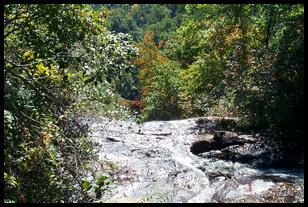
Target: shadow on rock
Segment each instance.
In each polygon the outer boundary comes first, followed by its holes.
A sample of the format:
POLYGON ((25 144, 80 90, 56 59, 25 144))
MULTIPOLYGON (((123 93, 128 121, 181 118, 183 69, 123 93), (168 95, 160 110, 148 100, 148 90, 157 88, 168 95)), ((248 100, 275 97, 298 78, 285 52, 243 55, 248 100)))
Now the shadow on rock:
POLYGON ((193 154, 206 158, 222 159, 224 160, 249 164, 257 168, 288 168, 301 169, 304 165, 300 158, 292 154, 294 146, 282 146, 274 142, 274 140, 262 136, 242 135, 229 131, 219 130, 225 128, 235 127, 235 120, 213 120, 205 118, 201 118, 195 121, 197 125, 197 129, 205 128, 208 132, 212 131, 214 135, 212 139, 206 140, 201 139, 193 143, 190 149, 193 154))

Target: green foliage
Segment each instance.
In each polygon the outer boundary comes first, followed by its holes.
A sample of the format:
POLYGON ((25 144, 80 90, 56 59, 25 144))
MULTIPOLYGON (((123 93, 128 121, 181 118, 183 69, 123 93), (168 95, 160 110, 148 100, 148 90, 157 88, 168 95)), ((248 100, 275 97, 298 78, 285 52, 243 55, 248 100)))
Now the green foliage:
POLYGON ((286 136, 291 134, 303 141, 304 105, 304 5, 296 4, 260 4, 256 5, 242 4, 189 5, 137 4, 72 5, 56 4, 6 4, 3 9, 4 13, 4 182, 5 202, 85 202, 101 195, 112 187, 111 175, 92 175, 93 179, 84 177, 89 162, 97 159, 91 142, 87 140, 88 128, 78 121, 78 117, 91 116, 103 116, 111 118, 120 118, 129 113, 127 109, 129 105, 140 113, 136 119, 172 119, 182 117, 209 115, 236 116, 253 128, 286 136))
POLYGON ((117 33, 128 33, 131 31, 137 30, 136 29, 136 23, 131 16, 126 13, 128 12, 121 8, 117 8, 112 10, 111 13, 108 17, 108 21, 110 22, 109 29, 117 33))
POLYGON ((139 47, 139 51, 140 55, 134 59, 133 63, 140 67, 138 76, 139 80, 140 96, 141 101, 142 105, 142 111, 145 115, 145 119, 161 119, 165 120, 177 117, 179 115, 178 100, 178 90, 179 88, 176 77, 177 76, 179 64, 173 61, 169 61, 167 58, 162 56, 159 51, 163 44, 162 40, 157 46, 154 41, 154 32, 150 35, 146 34, 144 37, 144 41, 137 44, 139 47))
POLYGON ((145 97, 141 99, 142 104, 145 106, 143 111, 146 115, 148 119, 152 119, 167 120, 179 117, 180 113, 179 104, 179 86, 176 79, 179 66, 178 62, 171 61, 167 61, 162 64, 155 65, 152 71, 156 74, 151 79, 151 85, 147 85, 147 87, 151 88, 151 92, 145 97))
POLYGON ((116 185, 110 180, 112 180, 111 175, 105 172, 100 171, 96 173, 95 177, 91 176, 87 177, 82 181, 84 181, 82 185, 84 189, 91 197, 95 197, 95 199, 99 199, 101 198, 103 193, 106 192, 110 191, 110 188, 114 187, 116 185))
POLYGON ((107 18, 109 23, 108 29, 117 33, 128 33, 133 36, 134 40, 138 42, 142 41, 143 36, 147 33, 149 34, 153 31, 156 35, 153 40, 157 43, 161 40, 168 40, 174 35, 173 32, 180 26, 182 13, 184 12, 184 5, 165 4, 105 4, 101 5, 90 5, 96 9, 100 8, 104 6, 110 10, 107 18))
MULTIPOLYGON (((104 10, 94 11, 86 5, 36 4, 6 4, 4 8, 4 129, 4 169, 5 193, 4 197, 6 201, 25 202, 83 202, 88 200, 87 194, 82 189, 82 181, 83 175, 87 170, 84 166, 89 162, 97 159, 92 142, 87 139, 88 130, 86 126, 80 123, 76 113, 81 111, 79 100, 94 100, 95 96, 99 97, 98 101, 106 106, 117 98, 111 98, 118 91, 126 92, 132 89, 127 89, 122 84, 130 84, 131 79, 125 77, 132 72, 133 68, 128 62, 130 58, 136 51, 129 42, 129 37, 125 35, 115 35, 107 31, 104 10)), ((100 110, 108 110, 112 108, 103 108, 100 110)))
POLYGON ((76 82, 73 93, 78 94, 78 100, 74 105, 76 110, 85 111, 84 108, 97 113, 97 116, 101 111, 104 115, 105 112, 111 112, 118 107, 120 110, 119 99, 120 99, 119 94, 124 98, 132 99, 137 96, 138 92, 136 87, 137 83, 137 70, 135 66, 130 63, 131 58, 135 57, 138 52, 136 47, 133 44, 130 36, 122 33, 117 34, 107 31, 103 34, 97 36, 90 41, 91 45, 89 49, 81 44, 76 45, 74 51, 75 55, 83 54, 87 54, 87 59, 91 59, 91 61, 87 62, 80 71, 81 77, 81 81, 85 84, 80 84, 80 82, 76 82))
POLYGON ((181 72, 183 108, 189 114, 211 113, 224 112, 241 118, 252 126, 259 129, 267 129, 274 133, 286 134, 289 129, 290 132, 301 131, 303 116, 299 115, 303 108, 303 79, 304 75, 303 68, 303 44, 304 38, 303 31, 303 15, 304 10, 303 5, 187 5, 183 24, 177 31, 177 38, 171 42, 167 43, 167 50, 165 54, 169 57, 180 62, 183 68, 181 72))
MULTIPOLYGON (((257 67, 254 63, 255 69, 248 75, 252 80, 256 95, 257 98, 248 98, 249 102, 252 103, 258 104, 254 109, 247 107, 251 115, 251 121, 255 126, 268 127, 272 131, 286 135, 286 131, 300 135, 295 131, 302 131, 303 127, 302 123, 304 119, 300 112, 304 109, 304 90, 304 61, 303 57, 304 51, 303 45, 304 41, 303 28, 303 13, 295 16, 289 16, 285 15, 286 20, 280 23, 284 25, 284 31, 279 39, 280 43, 274 43, 262 50, 259 50, 254 56, 259 58, 262 62, 262 67, 257 67)), ((261 64, 257 60, 256 63, 261 64)))
POLYGON ((153 119, 181 116, 186 117, 203 115, 207 114, 237 116, 253 127, 278 133, 285 133, 287 129, 293 131, 300 131, 302 118, 299 114, 303 109, 303 52, 303 21, 302 17, 304 12, 303 5, 281 5, 277 4, 247 5, 234 4, 230 5, 219 4, 215 5, 196 4, 186 5, 182 23, 175 34, 168 30, 168 40, 163 47, 158 50, 158 39, 163 39, 161 29, 165 27, 174 27, 174 19, 177 8, 167 5, 169 12, 154 15, 150 13, 163 6, 135 5, 131 6, 130 13, 137 22, 137 26, 149 25, 144 31, 154 31, 156 36, 149 40, 143 39, 144 45, 139 44, 140 50, 140 58, 133 62, 142 68, 139 74, 139 86, 141 86, 142 102, 144 108, 143 113, 153 119), (174 98, 174 116, 168 114, 169 109, 170 97, 174 98), (181 63, 174 67, 164 65, 170 61, 181 63), (166 90, 171 95, 166 95, 166 90), (156 44, 151 43, 152 39, 156 44))

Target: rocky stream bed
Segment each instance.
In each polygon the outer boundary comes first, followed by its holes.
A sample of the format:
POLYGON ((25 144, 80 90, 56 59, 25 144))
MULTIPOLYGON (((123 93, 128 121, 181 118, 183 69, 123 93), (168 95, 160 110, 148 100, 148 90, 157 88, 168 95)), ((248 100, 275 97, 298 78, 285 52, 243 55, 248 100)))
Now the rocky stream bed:
MULTIPOLYGON (((106 192, 101 199, 94 202, 149 202, 192 203, 225 202, 229 203, 238 202, 284 202, 288 203, 299 202, 304 203, 304 161, 296 162, 290 157, 286 158, 285 154, 278 153, 277 149, 266 142, 266 138, 259 135, 238 134, 224 129, 220 124, 220 119, 213 117, 166 121, 152 121, 139 124, 129 121, 110 120, 103 118, 95 118, 83 119, 93 131, 91 138, 100 145, 99 155, 101 160, 113 162, 119 170, 113 177, 116 185, 110 192, 106 192), (284 168, 291 162, 293 167, 284 168)), ((231 120, 231 124, 235 121, 231 120)))

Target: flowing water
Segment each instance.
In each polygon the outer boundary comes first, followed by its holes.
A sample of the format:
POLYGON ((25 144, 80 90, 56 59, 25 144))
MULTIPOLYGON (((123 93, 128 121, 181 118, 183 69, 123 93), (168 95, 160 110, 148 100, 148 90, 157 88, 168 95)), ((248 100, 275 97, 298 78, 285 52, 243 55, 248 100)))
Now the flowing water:
POLYGON ((206 158, 193 154, 190 149, 193 143, 198 140, 198 130, 195 122, 196 118, 167 121, 152 121, 139 124, 129 121, 118 121, 101 118, 99 119, 85 119, 93 131, 91 137, 101 145, 99 155, 101 160, 114 162, 120 171, 114 178, 117 185, 108 193, 104 195, 105 201, 116 201, 125 198, 138 202, 206 202, 304 202, 304 171, 296 172, 290 170, 268 169, 259 169, 243 163, 206 158), (267 179, 275 176, 286 180, 267 179))

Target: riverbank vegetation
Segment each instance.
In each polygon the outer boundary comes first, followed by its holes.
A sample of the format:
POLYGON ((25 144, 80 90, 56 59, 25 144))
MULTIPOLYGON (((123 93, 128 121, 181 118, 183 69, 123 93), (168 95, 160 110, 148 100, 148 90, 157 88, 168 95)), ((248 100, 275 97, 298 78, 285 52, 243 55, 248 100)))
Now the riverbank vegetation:
MULTIPOLYGON (((72 197, 78 190, 83 197, 77 201, 87 201, 85 181, 82 172, 87 170, 88 165, 96 156, 93 150, 93 144, 88 139, 88 128, 80 122, 81 118, 91 116, 101 116, 120 119, 124 117, 135 116, 138 121, 155 120, 166 120, 213 115, 237 117, 250 130, 271 134, 280 138, 284 143, 298 145, 303 152, 304 122, 304 5, 296 4, 260 4, 256 5, 244 4, 191 5, 177 4, 120 4, 73 5, 49 4, 7 4, 3 6, 4 16, 4 196, 5 202, 77 202, 72 197)), ((97 195, 108 188, 108 184, 99 188, 97 195)))

